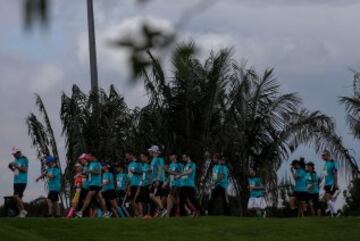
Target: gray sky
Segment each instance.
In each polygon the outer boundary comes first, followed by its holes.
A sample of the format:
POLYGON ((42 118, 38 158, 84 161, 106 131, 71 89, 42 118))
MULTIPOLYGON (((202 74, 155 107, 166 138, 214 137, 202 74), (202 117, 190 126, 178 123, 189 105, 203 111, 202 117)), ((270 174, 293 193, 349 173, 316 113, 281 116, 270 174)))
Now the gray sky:
MULTIPOLYGON (((320 110, 336 120, 338 133, 343 136, 344 142, 349 148, 356 150, 359 144, 349 134, 344 118, 344 109, 338 103, 338 96, 351 94, 352 74, 348 68, 360 69, 360 33, 355 26, 360 20, 360 2, 353 0, 220 0, 204 12, 198 14, 182 28, 178 38, 182 40, 192 39, 196 41, 201 48, 204 57, 210 49, 218 49, 233 46, 237 60, 244 59, 261 71, 267 67, 273 67, 284 91, 299 92, 303 98, 305 106, 312 110, 320 110)), ((69 6, 70 1, 52 0, 51 23, 46 31, 36 29, 31 33, 25 33, 22 24, 21 0, 2 0, 0 11, 0 104, 1 117, 0 134, 0 198, 12 192, 12 174, 7 170, 7 165, 12 159, 10 153, 11 147, 15 145, 21 148, 31 161, 29 187, 25 194, 25 200, 30 200, 44 193, 43 184, 37 184, 33 181, 39 173, 39 163, 35 158, 35 152, 31 147, 24 121, 28 113, 35 110, 33 92, 39 93, 43 97, 51 118, 58 140, 58 145, 63 157, 64 145, 59 117, 61 91, 69 92, 72 84, 76 83, 84 90, 89 90, 90 85, 88 64, 87 41, 86 8, 84 0, 73 0, 69 6)), ((142 86, 129 87, 128 68, 126 62, 127 52, 108 47, 108 41, 116 37, 136 33, 136 29, 144 18, 170 30, 186 10, 191 8, 194 1, 154 0, 144 8, 130 0, 95 0, 95 8, 100 86, 106 88, 113 82, 123 94, 130 106, 142 105, 146 99, 142 86)), ((317 157, 310 149, 304 148, 295 155, 302 154, 314 161, 317 157)))

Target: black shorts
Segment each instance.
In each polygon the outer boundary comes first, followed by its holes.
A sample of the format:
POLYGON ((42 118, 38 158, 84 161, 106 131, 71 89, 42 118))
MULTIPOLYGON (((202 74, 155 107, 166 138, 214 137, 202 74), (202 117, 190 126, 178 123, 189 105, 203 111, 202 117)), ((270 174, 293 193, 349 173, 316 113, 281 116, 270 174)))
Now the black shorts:
POLYGON ((140 188, 140 193, 138 199, 136 200, 137 202, 146 203, 150 203, 150 185, 146 186, 144 186, 140 188))
POLYGON ((21 199, 23 196, 23 194, 26 188, 26 184, 21 183, 17 183, 15 184, 14 185, 14 195, 16 195, 20 197, 21 199))
POLYGON ((156 183, 155 181, 152 185, 151 192, 157 197, 166 197, 169 193, 169 189, 167 188, 163 188, 163 186, 164 182, 161 182, 160 180, 158 188, 157 186, 156 188, 156 183))
POLYGON ((116 191, 117 199, 118 197, 121 201, 126 195, 126 191, 124 190, 118 190, 120 191, 116 191))
POLYGON ((48 199, 52 202, 58 202, 59 200, 59 192, 55 191, 50 191, 48 194, 47 200, 48 199))
POLYGON ((130 189, 130 200, 137 202, 137 200, 135 200, 136 194, 137 194, 138 186, 131 186, 130 189))
POLYGON ((169 195, 170 195, 176 198, 179 197, 180 193, 180 187, 170 187, 169 191, 169 195))
POLYGON ((80 194, 80 201, 84 201, 85 200, 89 190, 87 189, 82 188, 80 194))
POLYGON ((102 192, 103 198, 104 196, 105 200, 109 200, 111 201, 116 199, 116 194, 115 190, 108 190, 104 192, 102 192))
POLYGON ((309 193, 305 192, 294 191, 292 195, 294 198, 295 196, 297 200, 300 201, 307 201, 308 199, 308 194, 309 193))
POLYGON ((328 185, 324 186, 325 193, 332 195, 334 195, 336 191, 335 187, 332 185, 328 185))
POLYGON ((309 199, 308 200, 310 203, 315 209, 319 209, 320 208, 319 195, 318 193, 309 193, 308 195, 309 199))
POLYGON ((161 197, 167 197, 169 195, 170 191, 170 189, 168 185, 167 187, 163 188, 161 188, 161 197))
POLYGON ((101 190, 103 188, 100 186, 90 186, 89 189, 89 191, 96 192, 97 195, 101 190))

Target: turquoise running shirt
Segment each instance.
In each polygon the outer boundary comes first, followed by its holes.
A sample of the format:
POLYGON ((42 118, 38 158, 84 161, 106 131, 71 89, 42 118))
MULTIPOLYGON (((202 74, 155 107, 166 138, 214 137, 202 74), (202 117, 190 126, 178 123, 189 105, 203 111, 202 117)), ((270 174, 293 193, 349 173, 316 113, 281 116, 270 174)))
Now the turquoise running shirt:
POLYGON ((337 166, 336 162, 332 160, 333 161, 325 161, 324 167, 325 181, 325 186, 331 186, 335 184, 335 177, 337 169, 338 169, 337 166))
POLYGON ((49 191, 61 192, 61 173, 59 168, 57 167, 51 167, 53 168, 48 168, 47 173, 52 175, 53 177, 48 180, 48 185, 49 191))
MULTIPOLYGON (((20 172, 20 171, 16 169, 14 173, 14 184, 27 184, 28 180, 28 173, 26 172, 20 172)), ((18 167, 27 168, 28 168, 28 159, 25 157, 15 158, 15 163, 18 167)))

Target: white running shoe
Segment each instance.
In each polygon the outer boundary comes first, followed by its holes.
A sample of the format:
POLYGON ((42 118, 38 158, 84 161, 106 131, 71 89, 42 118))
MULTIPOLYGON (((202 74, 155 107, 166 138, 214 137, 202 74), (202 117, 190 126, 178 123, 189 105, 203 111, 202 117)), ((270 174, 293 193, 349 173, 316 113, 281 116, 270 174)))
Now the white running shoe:
POLYGON ((325 211, 326 214, 330 213, 331 209, 328 207, 325 211))
POLYGON ((76 212, 76 218, 82 218, 83 217, 83 213, 80 211, 78 212, 76 212))
POLYGON ((16 217, 21 218, 25 218, 27 216, 28 212, 24 209, 25 210, 20 211, 19 215, 16 217))
POLYGON ((165 217, 168 213, 166 209, 162 209, 164 210, 161 210, 160 215, 161 217, 165 217))
POLYGON ((110 218, 111 217, 111 213, 108 211, 106 211, 103 215, 102 217, 105 218, 110 218))

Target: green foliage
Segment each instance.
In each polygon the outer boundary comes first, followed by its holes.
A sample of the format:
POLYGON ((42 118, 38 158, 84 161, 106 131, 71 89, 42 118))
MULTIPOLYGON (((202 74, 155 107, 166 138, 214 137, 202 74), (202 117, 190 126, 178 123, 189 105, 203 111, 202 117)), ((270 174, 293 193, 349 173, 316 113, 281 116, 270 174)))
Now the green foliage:
POLYGON ((98 95, 96 92, 89 95, 84 94, 75 84, 72 89, 72 94, 68 97, 64 92, 62 96, 60 116, 63 126, 63 132, 66 142, 66 147, 67 167, 65 173, 66 180, 73 180, 73 167, 80 155, 85 152, 91 152, 102 161, 120 161, 124 153, 128 148, 128 134, 131 129, 132 123, 132 117, 131 112, 124 101, 123 97, 119 95, 114 86, 110 86, 109 95, 104 90, 100 90, 98 95))
POLYGON ((346 204, 344 208, 344 214, 352 216, 359 216, 360 214, 360 178, 354 178, 351 183, 348 190, 344 192, 344 193, 346 204))
MULTIPOLYGON (((344 105, 346 113, 347 113, 346 118, 346 120, 348 124, 351 131, 355 138, 360 138, 360 73, 354 71, 353 86, 353 95, 351 96, 346 96, 340 97, 340 103, 344 105)), ((351 164, 353 168, 353 175, 356 175, 360 174, 358 166, 356 160, 352 160, 351 164)))
MULTIPOLYGON (((301 98, 295 93, 281 93, 280 84, 274 76, 273 69, 267 69, 261 75, 254 69, 238 64, 232 58, 231 50, 225 49, 218 52, 213 52, 203 61, 197 58, 194 43, 186 43, 178 46, 172 57, 172 73, 164 72, 161 63, 148 51, 148 57, 151 61, 151 65, 141 70, 141 76, 150 101, 143 107, 130 110, 122 97, 112 85, 109 92, 102 90, 88 94, 84 93, 74 84, 71 95, 62 94, 60 116, 63 126, 63 133, 65 137, 67 164, 64 176, 70 188, 72 181, 74 164, 81 153, 92 152, 102 161, 120 161, 126 151, 130 149, 138 153, 145 151, 151 144, 161 145, 165 156, 170 152, 190 154, 194 161, 201 163, 206 152, 223 152, 232 169, 232 175, 240 181, 240 186, 245 186, 248 168, 255 165, 260 170, 269 190, 273 193, 273 204, 277 204, 277 171, 281 164, 288 159, 289 155, 301 145, 308 144, 318 151, 324 148, 330 149, 336 158, 344 161, 345 170, 349 170, 349 156, 340 139, 334 132, 335 126, 332 119, 318 111, 312 112, 302 107, 301 98)), ((53 150, 52 143, 50 122, 44 114, 44 125, 34 120, 29 123, 34 144, 38 146, 38 153, 53 150)), ((41 113, 46 113, 45 108, 38 103, 41 113)), ((245 204, 246 200, 240 202, 245 204)))

